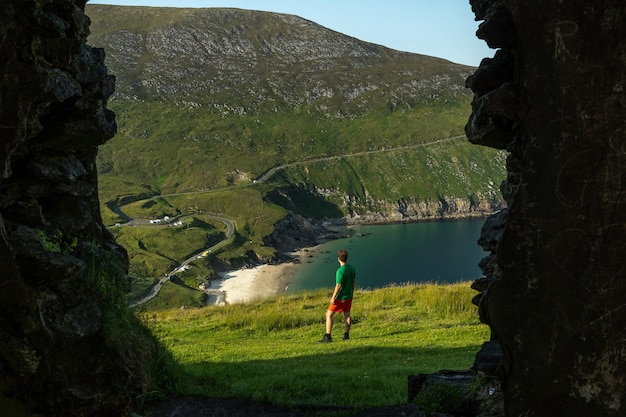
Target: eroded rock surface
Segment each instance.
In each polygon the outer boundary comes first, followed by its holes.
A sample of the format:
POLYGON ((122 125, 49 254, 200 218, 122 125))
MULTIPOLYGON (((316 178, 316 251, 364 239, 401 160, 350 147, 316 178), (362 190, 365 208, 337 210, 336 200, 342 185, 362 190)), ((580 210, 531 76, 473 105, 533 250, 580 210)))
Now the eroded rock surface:
POLYGON ((474 0, 470 2, 481 24, 478 35, 498 51, 493 58, 486 59, 467 83, 475 93, 473 113, 466 129, 471 142, 508 150, 507 177, 501 188, 508 208, 486 223, 480 242, 491 254, 480 264, 487 277, 476 284, 481 319, 491 327, 494 341, 500 342, 503 352, 499 372, 503 384, 506 414, 513 417, 562 415, 619 416, 626 414, 626 379, 624 375, 626 344, 626 268, 624 249, 626 242, 626 129, 623 118, 626 113, 626 6, 620 2, 474 0))
POLYGON ((126 286, 127 256, 100 222, 95 161, 97 148, 116 132, 115 117, 104 105, 114 88, 114 78, 106 73, 103 50, 90 48, 86 43, 90 23, 83 11, 85 0, 0 0, 0 175, 0 413, 4 416, 105 416, 122 415, 131 409, 133 398, 146 388, 140 355, 131 360, 114 339, 117 315, 115 309, 126 286))

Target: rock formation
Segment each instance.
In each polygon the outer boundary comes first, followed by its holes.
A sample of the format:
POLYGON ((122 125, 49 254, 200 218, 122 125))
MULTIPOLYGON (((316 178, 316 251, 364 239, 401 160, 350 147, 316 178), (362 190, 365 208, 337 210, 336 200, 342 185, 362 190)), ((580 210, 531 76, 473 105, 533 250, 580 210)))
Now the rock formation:
POLYGON ((472 115, 466 129, 470 142, 508 150, 507 175, 501 190, 509 208, 485 222, 480 244, 492 254, 481 263, 487 278, 475 284, 481 319, 491 327, 494 342, 500 344, 503 352, 499 371, 504 391, 506 416, 622 416, 626 414, 626 308, 626 268, 624 249, 626 242, 626 73, 626 7, 623 2, 609 1, 580 2, 571 0, 553 1, 471 0, 472 8, 481 24, 477 35, 498 50, 493 58, 484 60, 467 82, 475 94, 472 115))
POLYGON ((105 71, 103 51, 86 45, 90 22, 84 13, 84 0, 0 0, 0 163, 0 336, 0 413, 4 416, 119 416, 130 410, 131 400, 146 387, 141 354, 127 352, 134 336, 120 340, 124 308, 122 294, 126 287, 127 255, 101 224, 98 200, 95 161, 98 146, 114 135, 116 128, 114 114, 105 108, 107 97, 113 92, 114 78, 105 71))

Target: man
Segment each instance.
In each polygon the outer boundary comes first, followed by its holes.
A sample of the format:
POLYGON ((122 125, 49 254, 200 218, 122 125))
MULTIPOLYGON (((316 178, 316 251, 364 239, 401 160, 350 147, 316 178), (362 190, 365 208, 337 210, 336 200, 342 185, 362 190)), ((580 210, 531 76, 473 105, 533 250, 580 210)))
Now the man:
POLYGON ((348 257, 348 252, 342 249, 338 251, 338 261, 340 265, 336 272, 336 284, 326 314, 326 333, 319 343, 328 343, 333 341, 331 335, 333 323, 333 317, 335 313, 343 312, 344 318, 345 331, 343 336, 343 340, 348 340, 351 324, 350 311, 355 287, 356 273, 355 268, 347 263, 348 257))

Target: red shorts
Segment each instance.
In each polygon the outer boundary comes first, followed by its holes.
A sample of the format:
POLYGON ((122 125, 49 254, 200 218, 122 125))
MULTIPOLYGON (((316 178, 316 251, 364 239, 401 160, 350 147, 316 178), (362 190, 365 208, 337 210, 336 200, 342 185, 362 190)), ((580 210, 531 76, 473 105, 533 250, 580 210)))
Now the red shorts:
POLYGON ((352 299, 347 299, 349 300, 337 300, 333 303, 328 306, 328 310, 339 313, 342 312, 350 312, 352 303, 352 299))

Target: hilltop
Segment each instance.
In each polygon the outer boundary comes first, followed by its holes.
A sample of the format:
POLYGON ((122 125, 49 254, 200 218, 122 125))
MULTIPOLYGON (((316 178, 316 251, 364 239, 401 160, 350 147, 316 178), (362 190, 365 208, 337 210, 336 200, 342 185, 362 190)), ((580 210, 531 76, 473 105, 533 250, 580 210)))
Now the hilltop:
POLYGON ((88 5, 87 11, 92 21, 89 43, 106 48, 106 63, 117 79, 115 99, 167 102, 189 107, 207 106, 218 109, 222 112, 241 115, 266 112, 278 112, 300 107, 307 112, 316 112, 329 117, 353 117, 382 109, 410 108, 420 104, 465 100, 471 96, 464 83, 472 68, 431 57, 396 51, 382 46, 360 41, 293 15, 235 9, 193 9, 88 5))

